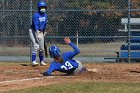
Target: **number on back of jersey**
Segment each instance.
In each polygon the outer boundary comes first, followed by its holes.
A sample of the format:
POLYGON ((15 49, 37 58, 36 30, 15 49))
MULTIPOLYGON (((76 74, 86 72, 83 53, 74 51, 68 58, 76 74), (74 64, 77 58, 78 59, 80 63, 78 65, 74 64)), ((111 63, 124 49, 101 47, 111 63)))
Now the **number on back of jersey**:
POLYGON ((64 65, 61 66, 61 68, 65 70, 69 70, 73 68, 72 64, 68 61, 66 61, 64 65))

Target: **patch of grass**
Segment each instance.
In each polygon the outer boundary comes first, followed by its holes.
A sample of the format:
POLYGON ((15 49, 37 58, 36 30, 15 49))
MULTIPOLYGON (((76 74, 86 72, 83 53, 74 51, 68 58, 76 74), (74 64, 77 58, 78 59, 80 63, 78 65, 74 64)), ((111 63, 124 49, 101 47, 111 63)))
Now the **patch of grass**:
POLYGON ((3 93, 139 93, 140 91, 140 83, 126 83, 110 82, 77 82, 75 83, 71 83, 59 84, 48 86, 42 86, 34 88, 27 89, 15 91, 5 92, 3 93))

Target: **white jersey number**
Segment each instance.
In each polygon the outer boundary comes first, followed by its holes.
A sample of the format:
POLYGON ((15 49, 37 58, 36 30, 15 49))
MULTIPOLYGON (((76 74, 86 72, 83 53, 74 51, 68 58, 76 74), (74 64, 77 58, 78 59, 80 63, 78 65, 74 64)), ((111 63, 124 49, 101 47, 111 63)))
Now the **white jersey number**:
POLYGON ((66 61, 64 65, 61 66, 62 69, 67 70, 74 68, 73 67, 69 61, 66 61))

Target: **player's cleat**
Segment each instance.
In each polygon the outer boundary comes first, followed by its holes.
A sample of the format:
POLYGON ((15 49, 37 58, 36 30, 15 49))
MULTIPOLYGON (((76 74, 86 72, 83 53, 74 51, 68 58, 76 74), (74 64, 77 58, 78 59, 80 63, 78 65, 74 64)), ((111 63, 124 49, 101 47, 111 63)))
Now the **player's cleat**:
POLYGON ((95 68, 91 69, 88 69, 86 70, 96 73, 99 71, 95 68))
POLYGON ((38 63, 35 61, 33 61, 32 64, 32 66, 38 66, 38 63))
POLYGON ((87 72, 87 69, 84 67, 83 67, 80 72, 80 73, 87 72))
POLYGON ((42 61, 41 61, 40 65, 42 66, 46 66, 46 63, 42 61))

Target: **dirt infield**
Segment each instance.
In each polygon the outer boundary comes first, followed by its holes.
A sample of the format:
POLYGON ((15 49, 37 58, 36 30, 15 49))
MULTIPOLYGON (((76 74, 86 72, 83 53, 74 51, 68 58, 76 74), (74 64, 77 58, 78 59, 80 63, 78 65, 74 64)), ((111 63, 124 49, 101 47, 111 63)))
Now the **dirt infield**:
POLYGON ((43 67, 45 66, 31 67, 30 65, 24 66, 20 64, 18 65, 10 65, 6 66, 4 65, 0 65, 0 91, 5 91, 23 89, 33 87, 49 85, 58 83, 62 83, 79 81, 82 82, 80 81, 87 82, 85 81, 102 82, 140 82, 140 64, 138 63, 129 64, 127 63, 92 63, 88 64, 83 64, 87 67, 85 68, 91 69, 95 68, 97 69, 97 73, 89 71, 85 73, 81 74, 77 76, 61 76, 64 74, 56 72, 54 74, 55 76, 44 77, 40 75, 40 71, 41 72, 45 71, 48 67, 50 65, 43 67))

